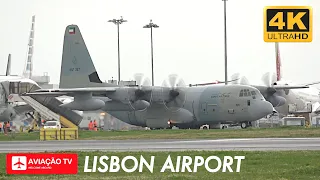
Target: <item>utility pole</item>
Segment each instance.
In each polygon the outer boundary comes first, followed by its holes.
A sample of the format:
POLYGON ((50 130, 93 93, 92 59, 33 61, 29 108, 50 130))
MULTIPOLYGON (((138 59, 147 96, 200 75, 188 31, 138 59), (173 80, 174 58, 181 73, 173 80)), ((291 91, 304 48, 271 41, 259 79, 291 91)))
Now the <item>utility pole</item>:
POLYGON ((227 27, 226 22, 227 24, 226 20, 227 22, 226 13, 226 1, 228 0, 221 0, 224 1, 224 47, 225 53, 224 51, 225 55, 225 83, 227 86, 228 82, 228 74, 227 70, 228 68, 227 64, 228 66, 227 53, 227 27))
POLYGON ((122 16, 121 17, 120 19, 114 19, 107 21, 110 22, 111 22, 115 24, 116 26, 117 24, 117 28, 118 44, 118 84, 120 84, 120 79, 121 81, 120 76, 120 48, 119 33, 119 25, 125 22, 127 22, 127 20, 124 20, 122 16))
POLYGON ((152 86, 154 86, 154 73, 153 58, 153 33, 152 29, 155 28, 159 28, 159 26, 158 25, 153 23, 152 20, 153 19, 151 19, 149 24, 148 24, 142 27, 145 28, 150 28, 151 32, 151 64, 152 68, 151 66, 152 70, 152 86))

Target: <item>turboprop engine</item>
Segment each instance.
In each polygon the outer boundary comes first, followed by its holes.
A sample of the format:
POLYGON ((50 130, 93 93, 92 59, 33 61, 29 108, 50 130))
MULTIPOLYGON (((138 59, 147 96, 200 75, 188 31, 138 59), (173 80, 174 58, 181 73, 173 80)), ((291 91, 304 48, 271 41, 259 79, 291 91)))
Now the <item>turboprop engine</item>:
POLYGON ((183 108, 180 108, 179 110, 173 113, 171 113, 170 118, 170 122, 173 124, 178 124, 189 123, 193 121, 194 121, 193 114, 189 111, 183 108))
POLYGON ((169 122, 171 125, 189 123, 193 121, 194 121, 193 114, 189 111, 183 108, 181 108, 176 111, 172 112, 173 111, 167 111, 168 115, 169 116, 164 115, 163 118, 157 119, 159 120, 151 119, 147 119, 146 124, 148 127, 153 128, 165 128, 169 127, 169 122))
POLYGON ((62 104, 59 106, 68 108, 72 110, 87 111, 92 111, 99 110, 105 106, 105 102, 103 100, 92 98, 92 94, 91 93, 87 93, 85 94, 77 95, 74 97, 74 101, 70 102, 71 103, 62 104))
MULTIPOLYGON (((63 104, 67 104, 73 102, 73 99, 69 98, 65 98, 60 100, 63 104)), ((81 116, 83 115, 83 111, 73 110, 74 112, 81 116)))
POLYGON ((269 102, 274 106, 272 107, 278 107, 284 105, 286 103, 286 99, 284 97, 280 96, 273 94, 275 95, 270 96, 267 98, 269 102))

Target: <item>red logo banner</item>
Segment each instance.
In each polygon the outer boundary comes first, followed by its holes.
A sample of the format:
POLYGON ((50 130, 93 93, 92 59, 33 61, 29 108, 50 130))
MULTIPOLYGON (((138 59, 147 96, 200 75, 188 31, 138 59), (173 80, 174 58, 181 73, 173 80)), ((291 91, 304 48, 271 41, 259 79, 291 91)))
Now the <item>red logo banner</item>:
POLYGON ((78 174, 78 154, 65 154, 59 153, 61 154, 40 153, 42 154, 36 153, 11 153, 6 155, 6 168, 7 174, 78 174))

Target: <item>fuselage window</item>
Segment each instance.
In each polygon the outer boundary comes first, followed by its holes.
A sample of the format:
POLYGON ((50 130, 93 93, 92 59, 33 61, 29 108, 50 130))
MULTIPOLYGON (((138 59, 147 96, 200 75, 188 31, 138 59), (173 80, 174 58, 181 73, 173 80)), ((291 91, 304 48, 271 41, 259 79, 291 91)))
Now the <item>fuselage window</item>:
POLYGON ((250 106, 250 100, 247 100, 247 105, 250 106))

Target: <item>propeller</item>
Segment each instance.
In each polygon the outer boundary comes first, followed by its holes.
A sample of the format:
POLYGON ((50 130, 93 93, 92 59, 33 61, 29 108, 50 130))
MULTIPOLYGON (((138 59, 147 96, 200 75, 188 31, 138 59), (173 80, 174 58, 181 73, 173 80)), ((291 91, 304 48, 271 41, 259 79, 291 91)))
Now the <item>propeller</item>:
POLYGON ((149 91, 151 86, 151 80, 147 77, 143 76, 145 75, 141 73, 138 73, 134 74, 134 80, 136 83, 136 87, 138 88, 132 91, 129 91, 129 87, 128 90, 129 97, 129 103, 131 107, 135 110, 137 109, 142 110, 144 110, 150 106, 151 100, 151 92, 147 98, 147 93, 152 91, 149 91))
POLYGON ((231 78, 232 79, 236 80, 231 82, 233 83, 231 84, 239 84, 248 85, 250 84, 248 80, 245 76, 241 76, 240 73, 236 73, 232 75, 231 78))
POLYGON ((181 108, 182 108, 184 104, 186 99, 186 95, 185 90, 186 85, 183 79, 179 77, 179 76, 175 74, 170 74, 167 79, 163 81, 162 86, 162 91, 163 103, 166 109, 171 111, 173 112, 177 111, 181 108))
MULTIPOLYGON (((276 75, 277 74, 268 72, 264 74, 261 79, 263 84, 267 87, 265 95, 266 100, 268 101, 275 107, 281 106, 285 104, 286 103, 286 99, 280 95, 277 91, 273 86, 277 84, 277 80, 276 75)), ((286 94, 290 93, 288 92, 290 91, 285 91, 286 94)))
POLYGON ((262 79, 261 79, 264 85, 268 87, 272 87, 274 84, 275 83, 277 82, 276 75, 275 73, 271 74, 272 73, 269 72, 265 73, 262 77, 262 79))
POLYGON ((272 94, 276 93, 277 90, 273 88, 274 82, 275 84, 277 80, 276 79, 276 75, 275 73, 271 74, 272 73, 268 72, 264 74, 261 79, 264 86, 265 85, 267 88, 268 95, 274 95, 272 94))

